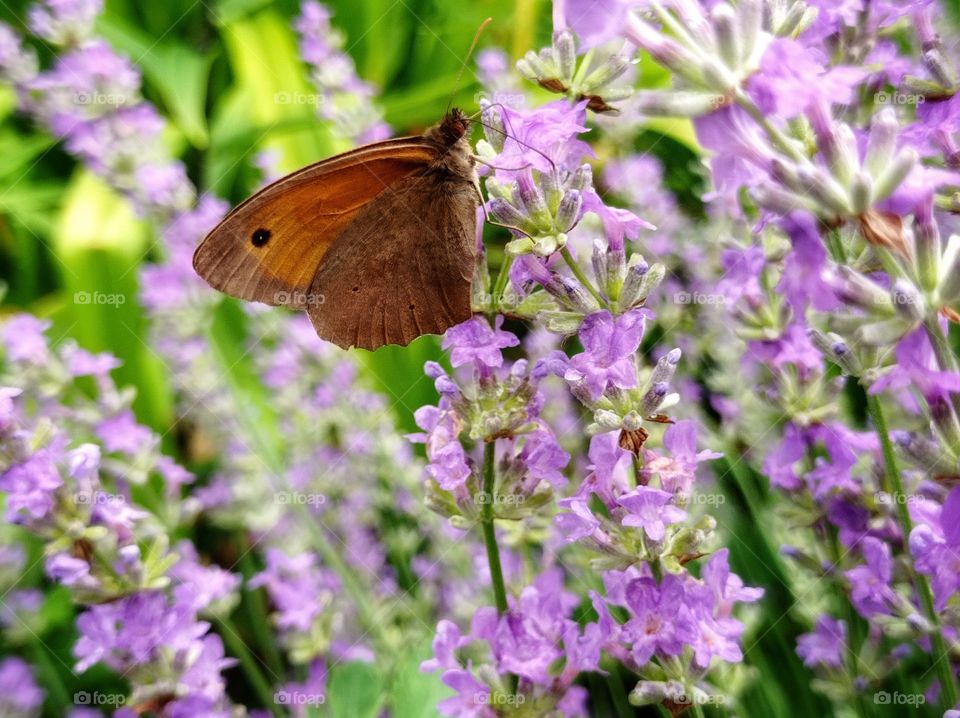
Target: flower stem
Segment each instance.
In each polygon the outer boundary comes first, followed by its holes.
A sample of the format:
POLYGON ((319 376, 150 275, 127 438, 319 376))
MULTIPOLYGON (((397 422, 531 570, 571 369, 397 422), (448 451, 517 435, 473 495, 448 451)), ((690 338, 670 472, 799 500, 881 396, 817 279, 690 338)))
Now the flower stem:
POLYGON ((483 478, 483 492, 485 496, 485 501, 481 510, 481 522, 486 548, 495 603, 499 615, 506 614, 507 608, 506 593, 499 550, 496 537, 494 522, 495 461, 495 441, 490 441, 485 444, 484 451, 483 478))
POLYGON ((576 278, 589 292, 597 301, 602 308, 609 308, 607 302, 591 284, 575 260, 567 247, 563 247, 560 251, 564 260, 569 267, 576 278))
POLYGON ((515 256, 505 253, 496 279, 491 291, 491 314, 495 316, 499 310, 503 292, 506 286, 509 275, 509 271, 515 256))
POLYGON ((279 718, 284 713, 277 704, 271 684, 264 675, 256 658, 239 635, 229 618, 218 616, 215 621, 219 629, 219 634, 228 648, 230 653, 238 659, 241 667, 251 686, 266 709, 279 718))
MULTIPOLYGON (((884 414, 878 396, 867 394, 867 408, 881 444, 887 481, 886 491, 893 497, 904 542, 906 546, 912 528, 912 524, 900 472, 889 436, 884 414)), ((941 630, 939 618, 935 610, 932 592, 926 577, 913 571, 911 566, 908 562, 909 569, 917 589, 924 612, 933 629, 930 636, 933 649, 934 666, 937 672, 941 688, 942 703, 949 709, 957 704, 957 692, 954 675, 951 669, 949 653, 941 630)))

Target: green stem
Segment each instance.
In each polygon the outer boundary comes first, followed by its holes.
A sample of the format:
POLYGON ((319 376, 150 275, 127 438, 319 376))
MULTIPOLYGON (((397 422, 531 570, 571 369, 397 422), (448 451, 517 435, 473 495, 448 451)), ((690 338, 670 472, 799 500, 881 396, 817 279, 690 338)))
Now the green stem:
POLYGON ((597 301, 601 307, 609 309, 608 303, 591 284, 575 260, 567 247, 563 247, 560 251, 564 260, 569 267, 576 278, 589 292, 597 301))
MULTIPOLYGON (((497 612, 501 617, 508 611, 505 584, 495 529, 494 507, 496 498, 495 493, 495 440, 486 442, 484 448, 483 481, 482 491, 485 499, 481 511, 481 523, 486 549, 491 580, 497 612)), ((516 694, 518 689, 519 677, 513 674, 509 679, 512 694, 516 694)))
POLYGON ((283 716, 283 712, 277 703, 271 683, 267 680, 263 673, 259 662, 240 637, 235 627, 228 618, 216 617, 215 622, 219 629, 219 633, 230 653, 238 659, 241 667, 251 686, 266 709, 279 718, 283 716))
MULTIPOLYGON (((940 622, 934 606, 933 595, 926 577, 915 573, 908 563, 924 612, 933 629, 930 636, 933 649, 934 666, 938 674, 941 690, 942 703, 949 709, 957 704, 957 691, 954 676, 951 669, 950 656, 940 626, 940 622)), ((889 436, 884 414, 878 396, 867 394, 867 408, 881 444, 887 481, 886 491, 893 497, 904 542, 906 543, 912 529, 912 525, 900 472, 889 436)))
MULTIPOLYGON (((244 602, 250 621, 252 629, 270 671, 279 677, 284 674, 283 661, 276 644, 275 637, 270 633, 266 606, 262 588, 247 590, 244 594, 244 602)), ((243 575, 248 579, 258 572, 252 561, 252 554, 245 545, 244 552, 239 561, 243 575)))
POLYGON ((32 657, 41 679, 41 685, 47 690, 47 700, 54 705, 55 713, 64 715, 68 712, 68 708, 74 705, 74 700, 70 694, 56 665, 50 657, 48 648, 38 639, 32 643, 32 657))
POLYGON ((505 253, 496 279, 491 292, 491 314, 495 316, 499 310, 503 292, 505 288, 509 275, 509 270, 514 259, 513 255, 505 253))
POLYGON ((500 615, 506 614, 507 608, 506 592, 499 550, 496 537, 494 521, 495 479, 495 441, 487 441, 484 448, 483 481, 483 490, 485 501, 481 510, 481 522, 486 548, 496 608, 500 615))
MULTIPOLYGON (((859 667, 860 663, 858 652, 861 643, 859 633, 859 617, 853 606, 844 594, 841 584, 840 600, 847 624, 847 642, 846 659, 850 690, 854 698, 854 705, 857 715, 864 718, 868 715, 866 703, 861 692, 857 690, 856 679, 860 672, 859 667)), ((830 536, 833 564, 838 568, 843 554, 836 528, 830 525, 830 536)))

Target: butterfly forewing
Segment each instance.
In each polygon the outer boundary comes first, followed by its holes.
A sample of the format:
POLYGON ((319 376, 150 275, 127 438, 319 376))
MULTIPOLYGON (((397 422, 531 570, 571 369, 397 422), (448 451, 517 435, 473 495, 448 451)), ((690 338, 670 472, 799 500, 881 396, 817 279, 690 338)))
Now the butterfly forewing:
POLYGON ((426 168, 437 156, 437 147, 418 138, 401 138, 366 146, 307 167, 268 186, 233 210, 206 238, 197 249, 193 261, 195 271, 215 288, 239 299, 304 308, 318 299, 310 295, 310 288, 322 259, 335 240, 366 205, 396 182, 426 168))
POLYGON ((318 335, 346 348, 353 346, 374 349, 385 344, 405 344, 425 333, 439 333, 471 316, 470 288, 476 254, 476 215, 479 204, 478 182, 466 133, 469 122, 461 110, 453 109, 423 135, 372 144, 305 168, 274 183, 241 204, 208 235, 194 254, 194 268, 211 286, 237 298, 307 310, 318 335))

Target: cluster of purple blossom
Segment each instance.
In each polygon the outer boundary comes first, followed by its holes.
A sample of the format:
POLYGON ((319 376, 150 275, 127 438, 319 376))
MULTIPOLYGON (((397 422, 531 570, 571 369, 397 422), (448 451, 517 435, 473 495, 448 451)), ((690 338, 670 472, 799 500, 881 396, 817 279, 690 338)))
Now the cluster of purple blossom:
MULTIPOLYGON (((76 669, 102 663, 130 681, 126 714, 152 709, 168 716, 233 715, 223 676, 226 642, 271 710, 270 687, 315 698, 326 693, 328 670, 348 661, 390 661, 421 627, 434 623, 433 657, 422 663, 453 691, 437 708, 449 716, 588 715, 590 700, 582 675, 615 670, 631 676, 630 702, 662 705, 676 714, 709 703, 736 704, 751 607, 764 594, 732 573, 721 519, 703 510, 724 496, 698 476, 698 465, 722 457, 754 465, 781 497, 750 509, 792 564, 789 590, 798 598, 833 589, 842 605, 794 608, 811 629, 795 647, 830 700, 854 706, 918 655, 930 665, 924 688, 953 716, 959 715, 953 645, 957 629, 960 490, 948 490, 960 473, 960 375, 947 326, 960 318, 960 237, 948 235, 957 210, 958 77, 934 3, 644 0, 596 5, 588 0, 555 0, 553 42, 518 62, 519 75, 564 98, 533 108, 500 54, 489 50, 482 59, 484 138, 479 143, 490 215, 512 232, 495 276, 481 260, 474 287, 474 318, 449 330, 442 341, 452 369, 426 364, 440 400, 415 412, 428 463, 424 467, 394 427, 389 401, 363 387, 358 362, 317 340, 305 319, 249 308, 246 351, 271 401, 258 417, 219 352, 211 317, 217 299, 190 270, 193 247, 227 210, 225 202, 197 194, 161 140, 165 120, 142 96, 134 64, 92 34, 99 3, 46 1, 30 13, 31 32, 63 53, 45 71, 11 28, 0 24, 0 75, 16 89, 20 108, 63 141, 68 152, 130 199, 163 239, 164 262, 143 269, 152 340, 175 382, 179 411, 217 465, 203 483, 160 451, 160 437, 135 422, 129 392, 113 385, 114 359, 67 344, 51 349, 43 322, 24 314, 3 324, 0 424, 7 517, 42 542, 45 572, 79 604, 76 669), (612 137, 628 137, 654 116, 688 118, 708 159, 707 227, 681 218, 655 161, 626 151, 605 163, 600 189, 594 184, 589 117, 619 109, 623 115, 593 124, 612 137), (265 565, 240 575, 205 562, 191 542, 170 543, 202 517, 262 551, 265 565), (231 626, 230 612, 263 588, 282 659, 263 646, 268 679, 231 626), (671 88, 632 92, 637 48, 672 74, 671 88), (866 421, 837 399, 842 393, 866 408, 866 421), (620 194, 631 209, 614 206, 601 188, 620 194), (286 682, 285 664, 297 668, 300 681, 286 682)), ((320 115, 352 143, 377 139, 388 132, 321 4, 307 0, 296 23, 304 59, 323 98, 320 115)), ((0 561, 5 636, 30 627, 44 599, 34 587, 18 588, 25 555, 11 539, 0 561)), ((26 663, 10 657, 0 663, 1 709, 30 716, 43 699, 26 663)))

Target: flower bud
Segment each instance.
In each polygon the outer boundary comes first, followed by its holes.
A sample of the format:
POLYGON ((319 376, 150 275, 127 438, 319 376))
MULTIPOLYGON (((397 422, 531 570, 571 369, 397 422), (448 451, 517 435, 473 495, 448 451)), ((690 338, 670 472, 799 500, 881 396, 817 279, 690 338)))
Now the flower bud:
POLYGON ((578 190, 581 192, 593 188, 592 175, 592 167, 588 164, 584 163, 574 172, 569 184, 570 188, 578 190))
POLYGON ((894 436, 894 440, 903 453, 917 466, 937 477, 948 477, 960 475, 957 464, 957 457, 939 443, 915 433, 897 432, 894 436))
POLYGON ((651 91, 638 92, 635 102, 636 111, 641 115, 650 116, 683 117, 696 117, 708 114, 723 105, 726 99, 724 94, 718 93, 683 91, 651 91))
POLYGON ((609 57, 595 69, 589 73, 583 82, 583 89, 587 91, 595 91, 601 89, 615 80, 623 74, 631 64, 628 58, 619 54, 614 54, 609 57))
POLYGON ((499 198, 494 198, 489 205, 489 211, 492 217, 500 223, 515 227, 520 227, 525 224, 527 219, 520 211, 507 201, 499 198))
POLYGON ((498 153, 502 151, 506 136, 506 129, 504 123, 501 106, 490 103, 486 100, 481 100, 481 114, 484 125, 483 129, 485 137, 489 143, 498 153))
POLYGON ((800 166, 798 170, 798 177, 804 189, 821 204, 821 215, 835 214, 841 216, 849 215, 851 211, 849 200, 844 191, 837 181, 828 175, 819 168, 811 166, 800 166))
POLYGON ((918 153, 912 148, 904 148, 898 153, 887 167, 877 178, 874 193, 874 202, 880 202, 889 197, 902 183, 914 168, 919 158, 918 153))
POLYGON ((871 313, 879 313, 890 315, 890 295, 883 287, 862 274, 844 265, 839 265, 824 274, 824 280, 834 291, 843 302, 854 305, 871 313))
POLYGON ((650 381, 651 386, 662 383, 668 383, 673 377, 682 354, 680 348, 674 348, 659 359, 652 373, 650 381))
POLYGON ((852 180, 850 192, 851 205, 854 213, 858 215, 863 214, 869 210, 872 204, 873 186, 873 180, 866 172, 857 172, 852 180))
POLYGON ((665 381, 652 385, 643 398, 638 409, 643 416, 648 416, 657 412, 663 403, 669 391, 669 386, 665 381))
POLYGON ((913 255, 917 265, 917 274, 921 287, 929 293, 935 290, 939 276, 939 266, 941 246, 939 228, 933 217, 933 201, 924 201, 919 204, 914 213, 915 220, 913 233, 914 243, 913 255))
POLYGON ((749 66, 753 61, 759 38, 763 29, 763 20, 764 8, 761 0, 739 0, 737 5, 740 37, 741 37, 741 55, 739 63, 742 66, 749 66))
POLYGON ((555 33, 553 37, 553 48, 556 56, 559 73, 559 78, 567 83, 573 78, 576 62, 576 44, 574 35, 568 30, 564 29, 555 33))
POLYGON ((552 221, 547 207, 545 198, 534 180, 531 172, 527 171, 519 174, 516 185, 515 196, 516 202, 525 212, 529 221, 533 222, 539 229, 546 231, 551 229, 552 221))
POLYGON ((715 6, 711 13, 712 22, 720 55, 727 67, 733 69, 738 68, 740 63, 742 39, 739 32, 738 19, 733 9, 727 3, 722 3, 715 6))
POLYGON ((891 291, 891 296, 893 307, 901 317, 911 322, 918 322, 923 319, 925 308, 923 298, 917 288, 911 283, 903 279, 899 279, 894 282, 891 291))
POLYGON ((812 343, 831 361, 840 366, 844 373, 851 376, 861 376, 863 368, 858 359, 843 340, 838 335, 831 333, 825 335, 815 328, 810 328, 807 333, 812 343))
POLYGON ((949 90, 955 89, 957 80, 955 72, 951 62, 944 55, 941 48, 934 46, 923 52, 922 62, 939 85, 949 90))
POLYGON ((899 317, 862 325, 855 333, 856 338, 862 343, 872 346, 880 347, 892 345, 898 341, 913 327, 899 317))
POLYGON ((896 145, 896 139, 899 127, 894 110, 887 106, 873 118, 870 128, 866 153, 863 163, 864 168, 874 177, 878 176, 889 164, 893 157, 896 145))
POLYGON ((937 291, 938 297, 941 303, 949 305, 955 304, 960 298, 960 235, 951 235, 947 242, 946 248, 943 254, 940 272, 940 279, 937 291))
POLYGON ((572 189, 566 191, 563 195, 557 210, 555 224, 561 231, 566 232, 573 228, 581 218, 583 205, 582 194, 579 190, 572 189))

